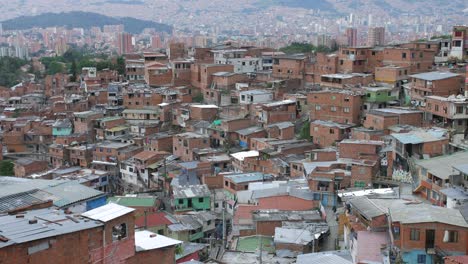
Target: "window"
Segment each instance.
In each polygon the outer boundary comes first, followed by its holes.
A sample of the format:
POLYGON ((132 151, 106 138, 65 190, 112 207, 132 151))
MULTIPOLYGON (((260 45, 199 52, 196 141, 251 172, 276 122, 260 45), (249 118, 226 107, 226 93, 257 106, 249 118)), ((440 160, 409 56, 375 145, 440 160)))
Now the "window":
POLYGON ((400 227, 398 226, 394 226, 393 228, 394 238, 395 240, 399 240, 400 238, 400 227))
POLYGON ((344 107, 343 110, 343 112, 348 113, 350 112, 350 108, 348 107, 344 107))
POLYGON ((178 202, 179 205, 184 203, 185 202, 181 199, 179 199, 178 202))
POLYGON ((122 223, 122 224, 114 226, 112 229, 112 240, 115 241, 120 240, 126 237, 127 237, 127 225, 124 223, 122 223))
POLYGON ((329 132, 331 134, 335 134, 335 133, 334 129, 330 129, 329 132))
POLYGON ((419 241, 420 239, 420 231, 421 230, 412 228, 411 230, 410 228, 410 240, 415 241, 419 241))
POLYGON ((337 110, 336 106, 331 106, 330 110, 333 112, 336 112, 337 110))
POLYGON ((331 99, 334 100, 336 99, 336 96, 331 96, 331 99))
POLYGON ((225 186, 229 186, 229 182, 227 181, 225 181, 225 186))
POLYGON ((458 241, 458 232, 456 231, 448 231, 448 242, 451 243, 457 243, 458 241))
POLYGON ((198 198, 198 202, 201 203, 205 202, 204 201, 204 199, 205 198, 202 197, 198 198))
POLYGON ((355 181, 354 186, 354 187, 358 187, 362 188, 365 187, 365 182, 363 181, 355 181))
POLYGON ((350 100, 350 98, 349 97, 345 97, 344 100, 345 102, 349 102, 350 100))
POLYGON ((461 106, 457 106, 456 109, 456 113, 459 114, 463 114, 463 107, 461 106))
POLYGON ((418 254, 417 257, 417 262, 418 264, 422 264, 426 263, 426 255, 422 254, 418 254))
POLYGON ((320 105, 316 105, 315 109, 317 110, 321 110, 321 106, 320 105))
POLYGON ((439 105, 435 105, 434 109, 436 110, 434 111, 439 111, 439 105))
POLYGON ((404 60, 407 56, 406 55, 406 53, 402 53, 402 57, 404 60))

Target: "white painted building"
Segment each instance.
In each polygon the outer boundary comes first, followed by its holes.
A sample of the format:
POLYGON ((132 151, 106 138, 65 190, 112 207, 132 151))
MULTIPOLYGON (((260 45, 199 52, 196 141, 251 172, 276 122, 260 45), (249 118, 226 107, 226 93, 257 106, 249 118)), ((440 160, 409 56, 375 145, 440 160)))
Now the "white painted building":
POLYGON ((239 93, 239 102, 242 104, 247 104, 264 103, 269 102, 273 100, 273 93, 269 91, 261 90, 250 90, 246 91, 243 91, 239 93))
POLYGON ((214 60, 215 64, 229 64, 234 66, 234 73, 249 73, 258 71, 262 69, 262 60, 261 58, 246 56, 247 50, 245 49, 233 49, 231 50, 211 50, 214 54, 214 60))

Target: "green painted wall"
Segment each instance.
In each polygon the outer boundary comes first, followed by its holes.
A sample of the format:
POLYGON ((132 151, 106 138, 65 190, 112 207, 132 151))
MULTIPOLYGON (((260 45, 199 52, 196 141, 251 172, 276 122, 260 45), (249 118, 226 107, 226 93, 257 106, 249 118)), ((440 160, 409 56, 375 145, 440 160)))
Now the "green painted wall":
POLYGON ((374 102, 379 103, 391 101, 398 99, 394 96, 388 95, 389 92, 387 91, 366 91, 366 95, 365 100, 367 102, 374 102))
POLYGON ((53 136, 64 136, 71 135, 72 133, 72 128, 53 128, 52 133, 53 136))
POLYGON ((187 198, 179 199, 175 199, 175 210, 177 211, 190 210, 210 210, 211 208, 211 201, 210 197, 196 197, 194 198, 187 198), (189 206, 189 199, 190 199, 192 204, 190 208, 189 206))

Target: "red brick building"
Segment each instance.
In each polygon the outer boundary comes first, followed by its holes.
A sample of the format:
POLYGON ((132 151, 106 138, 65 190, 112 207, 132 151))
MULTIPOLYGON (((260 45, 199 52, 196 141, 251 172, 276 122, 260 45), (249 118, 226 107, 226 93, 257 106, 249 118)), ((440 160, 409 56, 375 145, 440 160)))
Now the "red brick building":
POLYGON ((349 138, 351 130, 351 125, 335 123, 336 122, 328 121, 316 120, 311 122, 310 127, 310 134, 313 143, 322 148, 327 147, 334 145, 344 139, 349 138))
POLYGON ((462 85, 462 79, 460 75, 448 72, 426 72, 417 74, 410 75, 411 79, 410 87, 411 91, 411 99, 418 101, 420 106, 425 96, 440 96, 447 97, 451 95, 457 95, 461 93, 462 85))
POLYGON ((324 91, 312 92, 308 94, 308 102, 310 109, 310 120, 320 120, 331 121, 344 124, 353 124, 357 125, 361 123, 361 110, 363 99, 363 93, 359 92, 332 90, 326 90, 324 91))

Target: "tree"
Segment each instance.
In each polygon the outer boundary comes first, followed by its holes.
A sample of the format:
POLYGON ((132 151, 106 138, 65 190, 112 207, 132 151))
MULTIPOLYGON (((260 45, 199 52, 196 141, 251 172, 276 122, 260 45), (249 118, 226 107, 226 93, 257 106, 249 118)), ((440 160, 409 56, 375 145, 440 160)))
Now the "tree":
POLYGON ((77 79, 78 71, 76 61, 73 61, 71 66, 71 70, 70 72, 72 76, 71 76, 70 80, 71 82, 75 82, 77 79))
POLYGON ((120 75, 126 74, 125 73, 125 59, 121 56, 117 58, 117 62, 116 65, 115 70, 117 70, 120 75))
POLYGON ((48 69, 47 70, 47 74, 49 75, 53 75, 59 73, 63 73, 65 69, 64 64, 65 63, 54 61, 52 61, 49 65, 48 69))
POLYGON ((24 60, 18 58, 10 57, 0 57, 0 86, 3 86, 10 87, 20 82, 23 75, 23 74, 20 68, 24 65, 28 64, 28 62, 24 60))
POLYGON ((310 131, 310 122, 308 121, 306 121, 304 125, 302 127, 299 135, 300 139, 305 139, 310 141, 311 140, 310 131))
POLYGON ((203 103, 204 99, 203 94, 201 93, 197 93, 194 97, 193 95, 192 101, 198 103, 203 103))
POLYGON ((0 162, 0 176, 14 176, 14 164, 12 161, 8 160, 3 160, 1 161, 0 162))

